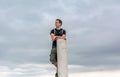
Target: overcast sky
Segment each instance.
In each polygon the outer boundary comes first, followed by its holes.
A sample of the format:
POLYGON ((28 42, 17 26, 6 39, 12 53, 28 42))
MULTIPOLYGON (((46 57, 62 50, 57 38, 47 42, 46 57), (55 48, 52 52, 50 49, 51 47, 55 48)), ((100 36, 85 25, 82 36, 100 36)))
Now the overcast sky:
MULTIPOLYGON (((55 70, 54 66, 52 65, 51 64, 49 60, 49 56, 51 49, 52 42, 50 38, 50 30, 54 28, 55 27, 54 23, 56 18, 59 18, 63 20, 63 24, 62 26, 67 32, 67 44, 68 52, 69 72, 72 73, 76 73, 80 74, 77 76, 80 76, 82 72, 88 72, 107 71, 111 71, 116 70, 120 71, 120 0, 0 0, 0 76, 5 77, 40 77, 45 77, 44 74, 50 74, 50 75, 54 74, 55 70)), ((83 76, 86 77, 91 77, 89 76, 83 76)), ((114 76, 112 77, 116 77, 118 76, 114 76)))

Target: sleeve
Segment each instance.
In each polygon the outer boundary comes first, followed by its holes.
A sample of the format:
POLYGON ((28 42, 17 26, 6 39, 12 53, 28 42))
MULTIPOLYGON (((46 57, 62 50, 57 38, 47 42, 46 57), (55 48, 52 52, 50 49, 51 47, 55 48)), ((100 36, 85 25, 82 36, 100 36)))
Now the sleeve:
POLYGON ((53 33, 54 35, 54 30, 53 28, 50 32, 51 35, 53 33))
POLYGON ((66 35, 66 30, 63 30, 63 34, 66 35))

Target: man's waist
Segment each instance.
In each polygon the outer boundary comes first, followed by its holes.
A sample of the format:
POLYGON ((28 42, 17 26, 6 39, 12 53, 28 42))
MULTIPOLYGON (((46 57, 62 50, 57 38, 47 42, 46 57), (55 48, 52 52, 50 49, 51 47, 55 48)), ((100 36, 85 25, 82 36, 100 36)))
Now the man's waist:
POLYGON ((52 46, 52 48, 56 48, 58 46, 52 46))

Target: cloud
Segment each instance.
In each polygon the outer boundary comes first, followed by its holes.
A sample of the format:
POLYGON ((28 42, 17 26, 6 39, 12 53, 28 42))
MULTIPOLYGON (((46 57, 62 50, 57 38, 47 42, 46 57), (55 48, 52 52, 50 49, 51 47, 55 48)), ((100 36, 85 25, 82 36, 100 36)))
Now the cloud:
MULTIPOLYGON (((117 0, 108 0, 102 1, 90 0, 92 1, 86 0, 76 0, 72 1, 66 0, 67 1, 59 0, 44 1, 38 0, 24 0, 16 1, 0 0, 0 65, 4 65, 8 67, 4 69, 7 70, 7 75, 6 75, 2 72, 3 77, 8 75, 12 70, 8 68, 10 67, 14 67, 14 65, 19 65, 24 63, 26 64, 30 63, 31 64, 46 64, 50 63, 49 60, 49 56, 51 48, 51 44, 52 42, 49 34, 51 29, 54 28, 54 20, 57 18, 61 18, 63 21, 63 28, 65 28, 67 32, 67 42, 69 62, 70 65, 75 65, 75 68, 77 71, 74 70, 70 72, 74 72, 96 71, 101 70, 119 70, 120 68, 120 60, 119 53, 120 49, 119 47, 120 43, 119 41, 120 37, 119 32, 120 24, 119 19, 120 21, 120 2, 117 0)), ((23 68, 18 66, 17 70, 23 70, 23 68)), ((21 74, 23 73, 16 72, 18 73, 17 77, 22 75, 21 74)), ((33 67, 33 71, 36 71, 36 67, 33 67)), ((44 71, 49 71, 48 69, 44 71)), ((31 73, 33 72, 28 71, 31 73)), ((27 69, 29 68, 24 68, 27 69)))
MULTIPOLYGON (((52 65, 53 64, 32 64, 34 63, 30 64, 27 63, 23 64, 19 64, 11 66, 6 65, 8 66, 3 65, 5 66, 0 66, 0 76, 7 77, 11 76, 10 77, 12 76, 17 77, 23 76, 22 77, 28 76, 31 77, 33 76, 40 75, 41 76, 46 74, 50 75, 54 73, 55 69, 52 65)), ((78 68, 81 66, 71 65, 70 64, 69 68, 72 73, 72 70, 78 67, 78 68)))
MULTIPOLYGON (((25 77, 39 77, 37 76, 41 77, 45 77, 50 76, 50 77, 54 75, 55 68, 52 68, 54 67, 50 64, 32 64, 34 63, 30 64, 25 64, 27 63, 23 64, 14 65, 14 67, 6 66, 0 66, 0 76, 5 77, 22 77, 20 76, 25 77)), ((95 67, 91 68, 85 67, 86 66, 73 65, 69 65, 69 68, 68 75, 71 77, 74 75, 74 76, 78 75, 76 76, 92 77, 93 77, 94 74, 94 77, 99 76, 103 76, 118 77, 119 75, 120 70, 119 72, 119 70, 113 70, 109 71, 111 70, 106 71, 102 70, 101 71, 99 70, 97 71, 85 72, 82 70, 83 68, 86 69, 93 69, 91 70, 95 69, 93 70, 97 69, 95 67), (79 68, 79 72, 78 70, 79 68), (74 70, 76 71, 73 71, 74 70)), ((102 68, 104 68, 103 66, 102 68)))
MULTIPOLYGON (((72 73, 67 76, 71 77, 76 76, 76 77, 80 76, 85 77, 107 77, 105 76, 114 77, 119 77, 119 71, 103 71, 101 72, 93 72, 79 73, 72 73)), ((33 76, 36 77, 52 77, 54 75, 39 75, 37 76, 33 76)))

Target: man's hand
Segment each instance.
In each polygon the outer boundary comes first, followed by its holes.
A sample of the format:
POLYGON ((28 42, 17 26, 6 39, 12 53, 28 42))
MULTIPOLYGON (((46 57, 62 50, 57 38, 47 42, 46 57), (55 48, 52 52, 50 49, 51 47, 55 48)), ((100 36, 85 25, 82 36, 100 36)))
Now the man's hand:
POLYGON ((60 36, 55 36, 57 41, 59 38, 60 40, 60 36))
POLYGON ((61 39, 67 40, 66 39, 66 37, 64 36, 56 36, 56 40, 61 39))

